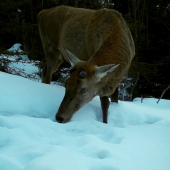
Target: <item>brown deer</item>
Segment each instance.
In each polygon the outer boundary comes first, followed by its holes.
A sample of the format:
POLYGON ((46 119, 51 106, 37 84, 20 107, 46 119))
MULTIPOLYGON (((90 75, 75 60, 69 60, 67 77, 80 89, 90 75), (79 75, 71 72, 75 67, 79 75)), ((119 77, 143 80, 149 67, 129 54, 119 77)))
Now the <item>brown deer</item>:
POLYGON ((96 96, 100 97, 103 114, 103 122, 107 124, 107 116, 109 105, 109 101, 108 97, 114 93, 126 72, 127 72, 135 53, 134 43, 129 28, 119 12, 113 10, 107 9, 93 10, 63 6, 60 6, 42 11, 38 14, 38 21, 40 36, 41 38, 46 59, 46 64, 43 70, 42 81, 44 83, 50 84, 52 73, 64 62, 70 63, 72 67, 70 70, 70 76, 65 83, 66 93, 56 115, 56 120, 60 123, 64 123, 70 120, 74 113, 90 101, 96 96))

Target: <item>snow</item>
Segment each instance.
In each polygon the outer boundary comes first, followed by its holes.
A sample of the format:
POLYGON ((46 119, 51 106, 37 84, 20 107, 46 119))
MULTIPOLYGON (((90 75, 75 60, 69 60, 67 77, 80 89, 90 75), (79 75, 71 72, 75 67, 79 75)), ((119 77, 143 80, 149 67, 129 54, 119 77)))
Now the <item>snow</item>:
POLYGON ((14 44, 11 48, 6 51, 16 53, 18 54, 11 56, 1 55, 4 57, 2 58, 7 58, 12 61, 16 60, 17 58, 19 60, 20 59, 24 61, 29 61, 29 59, 27 55, 25 55, 21 54, 25 51, 21 50, 21 47, 22 45, 18 43, 16 44, 14 44))
POLYGON ((31 79, 31 77, 35 77, 33 78, 32 79, 39 81, 40 81, 40 75, 39 77, 38 72, 39 70, 37 66, 36 66, 34 61, 16 61, 18 62, 13 62, 8 65, 11 69, 11 71, 12 69, 11 74, 15 74, 17 72, 18 74, 18 71, 20 75, 26 78, 30 78, 31 79))
POLYGON ((15 52, 23 52, 23 50, 21 50, 21 47, 22 45, 18 43, 15 44, 9 49, 6 51, 15 52))
POLYGON ((72 169, 77 170, 137 170, 169 170, 170 164, 170 100, 161 100, 159 104, 156 103, 157 99, 144 99, 144 103, 140 103, 140 98, 135 99, 133 102, 127 102, 119 101, 119 104, 111 103, 109 110, 108 124, 101 123, 101 111, 99 98, 95 98, 76 113, 68 124, 60 124, 55 121, 55 114, 60 104, 65 92, 64 88, 56 85, 52 86, 29 80, 21 77, 0 72, 1 83, 0 84, 0 169, 5 170, 39 170, 37 169, 46 170, 68 170, 72 169))
MULTIPOLYGON (((64 96, 65 88, 60 86, 43 84, 37 81, 33 81, 29 79, 0 72, 0 159, 0 170, 170 170, 170 100, 160 100, 159 104, 156 103, 158 99, 150 98, 144 99, 142 104, 140 98, 136 98, 133 102, 121 101, 117 104, 113 103, 110 104, 108 119, 108 124, 102 124, 102 113, 100 105, 100 99, 96 97, 77 112, 73 117, 70 122, 64 124, 60 124, 55 121, 55 115, 60 104, 64 96)), ((28 74, 37 73, 36 69, 31 61, 26 64, 19 61, 17 67, 23 67, 28 74)))
POLYGON ((12 52, 12 55, 5 54, 1 54, 0 57, 0 59, 2 59, 8 63, 7 66, 6 71, 11 74, 23 76, 22 77, 28 78, 32 80, 39 81, 41 81, 41 79, 38 73, 39 71, 38 65, 39 61, 30 61, 27 55, 23 55, 24 51, 22 50, 21 49, 22 44, 16 43, 18 44, 15 44, 9 49, 6 51, 12 52))

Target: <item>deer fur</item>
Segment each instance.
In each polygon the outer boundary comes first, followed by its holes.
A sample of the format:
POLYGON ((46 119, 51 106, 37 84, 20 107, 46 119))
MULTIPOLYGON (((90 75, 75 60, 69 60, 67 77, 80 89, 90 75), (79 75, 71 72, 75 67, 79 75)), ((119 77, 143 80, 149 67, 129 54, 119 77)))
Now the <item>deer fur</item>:
POLYGON ((42 42, 46 60, 46 64, 43 70, 42 81, 44 83, 50 84, 52 73, 64 62, 70 63, 72 67, 70 75, 65 84, 66 90, 64 98, 56 114, 56 120, 61 123, 68 122, 74 114, 77 111, 96 96, 99 96, 101 100, 101 105, 103 113, 103 122, 107 124, 107 116, 109 105, 109 101, 108 96, 112 95, 118 86, 128 69, 135 54, 134 42, 129 29, 126 23, 119 12, 109 9, 92 10, 88 9, 76 8, 64 6, 60 6, 41 11, 38 15, 38 19, 39 31, 42 42))

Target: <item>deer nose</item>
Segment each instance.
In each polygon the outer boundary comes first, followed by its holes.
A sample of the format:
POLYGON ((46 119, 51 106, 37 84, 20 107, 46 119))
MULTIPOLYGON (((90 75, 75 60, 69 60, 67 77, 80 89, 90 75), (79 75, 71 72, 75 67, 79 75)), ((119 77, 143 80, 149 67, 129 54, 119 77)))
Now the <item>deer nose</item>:
POLYGON ((56 115, 56 121, 59 123, 63 123, 63 120, 65 120, 61 117, 57 117, 56 115))

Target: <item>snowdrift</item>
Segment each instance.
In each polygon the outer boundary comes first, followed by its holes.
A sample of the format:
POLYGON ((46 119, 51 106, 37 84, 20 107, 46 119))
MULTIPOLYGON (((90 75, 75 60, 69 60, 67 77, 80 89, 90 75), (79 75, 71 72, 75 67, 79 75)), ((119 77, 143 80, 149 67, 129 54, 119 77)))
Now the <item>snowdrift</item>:
POLYGON ((90 170, 170 170, 170 100, 162 100, 157 104, 157 99, 145 99, 141 104, 139 97, 132 102, 123 102, 121 101, 117 104, 111 103, 109 110, 108 124, 103 124, 101 114, 100 102, 98 97, 95 98, 76 113, 71 120, 71 121, 65 124, 60 124, 55 121, 55 114, 63 98, 65 89, 62 87, 54 85, 48 85, 33 81, 20 77, 0 72, 0 162, 0 170, 90 170))

